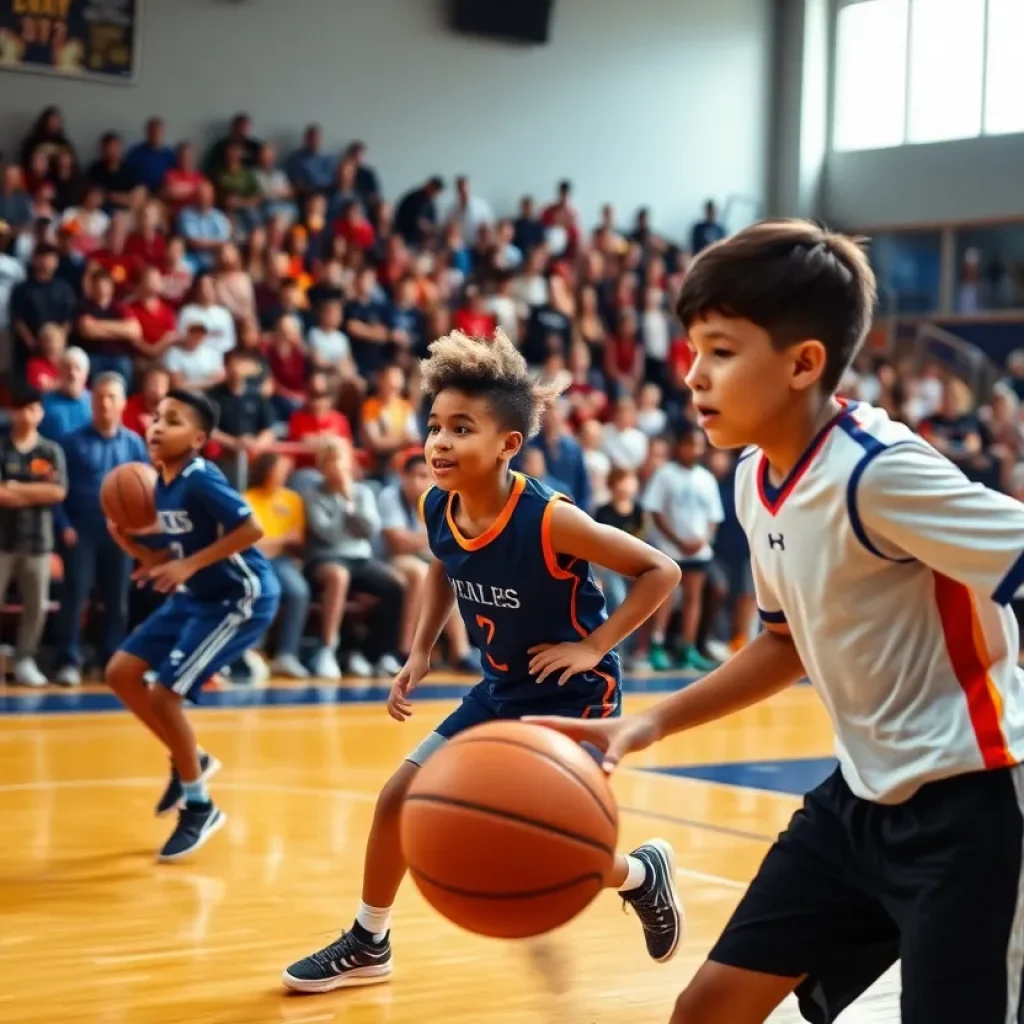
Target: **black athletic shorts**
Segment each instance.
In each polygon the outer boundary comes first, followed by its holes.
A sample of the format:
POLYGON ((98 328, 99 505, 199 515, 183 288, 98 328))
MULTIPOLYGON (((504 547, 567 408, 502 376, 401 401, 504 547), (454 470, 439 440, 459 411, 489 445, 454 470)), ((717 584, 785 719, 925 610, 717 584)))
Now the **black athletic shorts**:
POLYGON ((796 990, 804 1018, 814 1024, 829 1024, 897 960, 902 960, 902 1024, 1024 1024, 1024 764, 1014 768, 972 773, 927 784, 902 805, 880 805, 855 796, 838 771, 810 793, 768 855, 709 958, 716 963, 802 980, 796 990))

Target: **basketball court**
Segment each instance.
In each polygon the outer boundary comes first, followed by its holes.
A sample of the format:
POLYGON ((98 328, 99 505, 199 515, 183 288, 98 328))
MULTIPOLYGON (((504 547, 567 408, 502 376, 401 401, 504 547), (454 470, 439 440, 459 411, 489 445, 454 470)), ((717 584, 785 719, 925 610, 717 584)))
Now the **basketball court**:
MULTIPOLYGON (((530 1021, 572 1024, 667 1021, 674 997, 697 968, 776 834, 784 827, 803 793, 832 770, 831 734, 824 712, 808 686, 798 686, 742 714, 669 741, 634 758, 613 780, 621 811, 621 848, 628 850, 650 836, 662 836, 676 847, 688 929, 676 960, 662 967, 647 959, 639 926, 610 892, 565 930, 534 944, 508 943, 471 937, 441 919, 406 881, 394 915, 395 976, 390 984, 308 997, 284 993, 278 977, 287 964, 322 946, 351 921, 358 901, 364 841, 378 789, 406 753, 454 706, 468 683, 434 676, 417 694, 415 718, 403 725, 390 720, 384 709, 386 686, 272 684, 267 690, 216 690, 193 718, 200 741, 225 764, 210 789, 229 819, 225 829, 190 860, 159 866, 154 858, 172 823, 152 816, 168 770, 160 749, 102 686, 73 691, 0 689, 0 1008, 0 1020, 27 1024, 73 1021, 83 1024, 395 1024, 470 1024, 530 1021)), ((898 972, 893 971, 843 1017, 844 1024, 897 1022, 898 972)), ((641 709, 688 681, 676 675, 627 681, 626 712, 641 709)), ((772 1020, 801 1020, 788 1002, 772 1020)))

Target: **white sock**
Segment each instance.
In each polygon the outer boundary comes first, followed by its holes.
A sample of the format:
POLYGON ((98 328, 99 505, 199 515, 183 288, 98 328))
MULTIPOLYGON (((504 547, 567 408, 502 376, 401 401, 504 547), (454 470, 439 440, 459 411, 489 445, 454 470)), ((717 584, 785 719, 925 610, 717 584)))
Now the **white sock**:
POLYGON ((665 641, 665 633, 662 631, 652 630, 650 639, 653 646, 663 646, 665 641))
POLYGON ((643 885, 647 877, 647 869, 644 863, 637 858, 631 855, 627 855, 626 858, 628 870, 625 881, 618 887, 618 891, 623 892, 631 891, 636 889, 643 885))
POLYGON ((355 919, 358 924, 372 934, 374 942, 379 942, 383 940, 388 932, 391 913, 391 908, 376 908, 361 902, 355 919))

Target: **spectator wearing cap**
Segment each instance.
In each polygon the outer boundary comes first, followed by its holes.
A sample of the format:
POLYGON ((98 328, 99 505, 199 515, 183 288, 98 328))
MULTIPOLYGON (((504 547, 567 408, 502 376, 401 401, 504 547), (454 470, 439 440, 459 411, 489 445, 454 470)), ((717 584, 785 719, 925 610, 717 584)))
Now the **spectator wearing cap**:
POLYGON ((64 454, 59 445, 41 436, 37 430, 43 418, 42 395, 37 389, 21 385, 13 394, 11 434, 0 439, 0 602, 4 598, 11 580, 16 583, 21 606, 16 639, 14 679, 24 686, 42 686, 47 682, 35 659, 46 618, 54 538, 53 507, 63 501, 67 492, 67 478, 64 454))
POLYGON ((14 366, 17 373, 23 372, 29 357, 39 349, 39 331, 45 323, 54 323, 67 329, 77 306, 77 297, 67 282, 55 276, 58 265, 58 251, 51 245, 38 245, 32 256, 28 279, 13 288, 10 301, 10 317, 14 340, 14 366))
POLYGON ((182 208, 179 218, 179 230, 186 243, 191 264, 196 271, 208 270, 213 267, 215 254, 221 245, 231 240, 232 231, 231 224, 225 213, 215 207, 216 194, 213 185, 204 180, 197 188, 194 205, 182 208))
POLYGON ((20 167, 14 164, 4 164, 0 173, 0 220, 4 221, 16 232, 27 230, 31 225, 34 216, 31 198, 23 186, 23 175, 20 167))
POLYGON ((286 172, 300 200, 311 194, 329 192, 335 177, 335 172, 338 161, 337 157, 322 151, 322 130, 318 124, 310 124, 305 131, 303 145, 289 156, 286 162, 286 172))
POLYGON ((90 371, 90 363, 87 355, 81 348, 71 347, 65 352, 59 364, 60 371, 57 388, 45 394, 43 398, 44 418, 39 431, 49 439, 62 443, 64 438, 89 422, 92 414, 92 397, 86 386, 90 371))
POLYGON ((67 465, 67 497, 54 511, 66 554, 64 596, 58 618, 59 668, 54 680, 63 685, 76 686, 82 681, 81 620, 88 599, 95 585, 104 608, 99 665, 104 665, 119 647, 126 633, 130 561, 109 535, 98 495, 103 478, 119 464, 148 461, 146 445, 140 436, 123 426, 122 419, 126 401, 124 382, 116 372, 98 375, 92 391, 92 421, 65 437, 63 443, 67 465))
POLYGON ((176 152, 166 144, 165 122, 160 117, 152 117, 146 123, 144 140, 130 148, 124 161, 124 168, 134 184, 144 186, 151 195, 159 195, 168 172, 175 167, 177 160, 176 152))
POLYGON ((406 243, 415 248, 419 248, 427 241, 433 239, 437 232, 438 216, 436 201, 444 190, 444 180, 438 176, 433 176, 423 185, 406 193, 399 202, 395 211, 394 224, 395 231, 402 236, 406 243))
MULTIPOLYGON (((423 600, 428 566, 433 560, 428 541, 426 527, 419 513, 419 502, 433 482, 423 452, 416 451, 403 458, 398 481, 383 488, 378 495, 378 508, 381 526, 381 547, 389 565, 402 581, 405 593, 402 622, 398 643, 400 651, 405 654, 411 650, 419 612, 423 600)), ((448 641, 448 664, 457 671, 479 673, 479 663, 472 658, 467 633, 459 611, 454 608, 443 630, 448 641)))

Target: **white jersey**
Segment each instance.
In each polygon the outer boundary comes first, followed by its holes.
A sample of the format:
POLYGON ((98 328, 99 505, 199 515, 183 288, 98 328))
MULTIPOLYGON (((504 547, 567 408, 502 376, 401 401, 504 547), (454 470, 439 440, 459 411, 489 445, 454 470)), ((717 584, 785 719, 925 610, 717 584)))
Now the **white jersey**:
POLYGON ((969 480, 924 440, 870 405, 851 403, 817 437, 780 487, 772 487, 764 454, 754 448, 743 454, 736 473, 737 514, 749 540, 759 610, 766 623, 786 623, 810 680, 828 709, 836 736, 836 751, 846 783, 861 797, 883 803, 902 802, 928 781, 973 771, 1003 767, 1024 761, 1024 677, 1018 667, 1018 627, 1008 604, 1024 581, 1024 505, 969 480))

